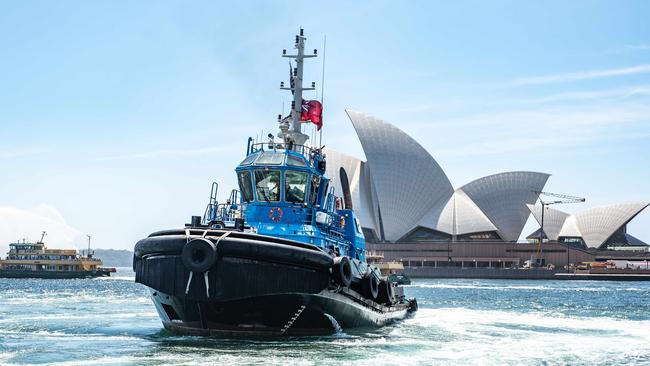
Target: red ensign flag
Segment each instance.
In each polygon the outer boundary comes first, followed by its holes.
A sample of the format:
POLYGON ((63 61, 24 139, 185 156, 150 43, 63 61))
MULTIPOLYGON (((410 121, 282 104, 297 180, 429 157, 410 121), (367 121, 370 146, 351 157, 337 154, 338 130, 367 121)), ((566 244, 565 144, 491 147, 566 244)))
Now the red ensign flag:
POLYGON ((309 101, 303 100, 302 105, 301 117, 301 121, 311 122, 317 126, 317 130, 320 130, 322 126, 322 104, 318 101, 313 100, 309 101))

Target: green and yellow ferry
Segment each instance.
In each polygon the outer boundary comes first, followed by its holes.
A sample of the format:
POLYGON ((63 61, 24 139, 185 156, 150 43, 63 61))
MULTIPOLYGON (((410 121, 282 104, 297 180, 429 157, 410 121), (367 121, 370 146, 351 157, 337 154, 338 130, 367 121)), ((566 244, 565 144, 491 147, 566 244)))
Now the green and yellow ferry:
POLYGON ((6 258, 0 261, 0 278, 36 278, 59 279, 102 277, 110 276, 117 269, 102 267, 103 263, 100 259, 94 257, 90 250, 84 255, 80 255, 76 249, 48 249, 43 242, 45 231, 40 240, 33 244, 24 240, 9 244, 10 249, 6 258))

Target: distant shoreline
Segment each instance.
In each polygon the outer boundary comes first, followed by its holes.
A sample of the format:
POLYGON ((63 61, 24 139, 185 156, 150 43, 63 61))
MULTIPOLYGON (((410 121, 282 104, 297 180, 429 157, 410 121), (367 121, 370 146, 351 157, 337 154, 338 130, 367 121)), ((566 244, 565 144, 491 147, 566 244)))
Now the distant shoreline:
POLYGON ((96 249, 90 249, 94 252, 94 256, 102 261, 104 266, 111 267, 131 267, 132 265, 133 252, 129 250, 123 249, 104 249, 98 248, 96 249))

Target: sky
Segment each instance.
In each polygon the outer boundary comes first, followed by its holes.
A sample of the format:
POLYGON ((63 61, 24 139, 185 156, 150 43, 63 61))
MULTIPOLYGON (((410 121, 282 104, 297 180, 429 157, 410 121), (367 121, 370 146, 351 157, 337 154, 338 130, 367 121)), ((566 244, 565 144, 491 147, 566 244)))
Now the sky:
MULTIPOLYGON (((0 250, 19 238, 38 239, 42 230, 49 231, 45 242, 54 247, 84 247, 89 234, 94 247, 132 249, 137 240, 156 230, 182 226, 193 215, 203 214, 212 181, 219 181, 221 198, 235 186, 234 166, 244 158, 247 137, 275 132, 277 115, 290 104, 290 95, 278 89, 280 81, 287 81, 288 61, 280 57, 282 48, 291 49, 297 29, 304 27, 308 49, 318 48, 320 57, 325 53, 323 145, 364 159, 364 154, 344 111, 347 107, 389 121, 415 138, 436 159, 456 188, 488 174, 519 170, 552 173, 545 191, 586 197, 586 203, 555 207, 569 212, 620 201, 650 201, 650 1, 353 1, 312 2, 120 1, 0 1, 0 250)), ((650 243, 650 208, 628 224, 628 232, 650 243)), ((322 57, 307 60, 305 81, 317 81, 318 89, 305 97, 321 98, 322 57)), ((537 228, 530 218, 523 236, 537 228)))

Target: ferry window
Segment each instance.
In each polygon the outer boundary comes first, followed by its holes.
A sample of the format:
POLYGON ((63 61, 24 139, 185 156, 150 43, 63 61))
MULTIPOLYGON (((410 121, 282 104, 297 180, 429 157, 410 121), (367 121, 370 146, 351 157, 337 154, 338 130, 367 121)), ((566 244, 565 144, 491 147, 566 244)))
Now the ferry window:
POLYGON ((284 153, 278 152, 266 151, 268 152, 263 152, 255 162, 256 165, 278 165, 282 164, 284 153))
POLYGON ((242 171, 238 173, 238 179, 243 201, 248 202, 253 201, 253 192, 251 174, 249 171, 242 171))
POLYGON ((307 190, 308 174, 305 172, 287 170, 285 173, 285 200, 289 202, 296 203, 301 203, 305 202, 306 188, 307 190))
POLYGON ((249 165, 260 155, 256 154, 250 154, 239 164, 243 166, 248 165, 249 165))
POLYGON ((310 198, 309 203, 310 201, 310 205, 315 205, 318 195, 321 179, 319 175, 315 174, 313 175, 312 176, 311 183, 310 198))
POLYGON ((260 201, 279 201, 280 195, 280 170, 255 170, 255 176, 257 199, 260 201))
POLYGON ((292 166, 306 166, 306 163, 304 159, 300 157, 291 155, 287 155, 287 165, 292 166))

